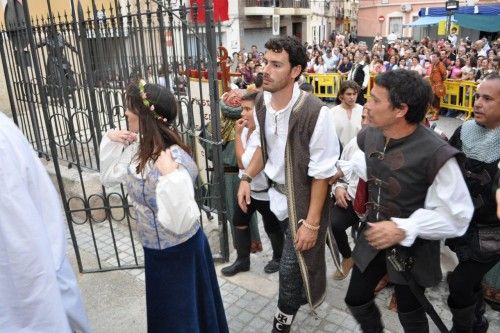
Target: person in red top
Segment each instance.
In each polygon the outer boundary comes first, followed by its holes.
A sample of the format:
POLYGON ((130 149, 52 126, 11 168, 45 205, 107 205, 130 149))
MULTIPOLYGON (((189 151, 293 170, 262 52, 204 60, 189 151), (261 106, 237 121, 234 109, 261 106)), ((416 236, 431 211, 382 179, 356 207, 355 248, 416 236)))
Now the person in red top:
POLYGON ((441 61, 439 52, 434 52, 431 56, 431 61, 432 65, 431 72, 429 77, 434 97, 432 105, 433 109, 433 115, 430 121, 434 121, 439 119, 440 107, 440 99, 445 95, 446 91, 444 81, 447 77, 447 71, 445 66, 441 61))

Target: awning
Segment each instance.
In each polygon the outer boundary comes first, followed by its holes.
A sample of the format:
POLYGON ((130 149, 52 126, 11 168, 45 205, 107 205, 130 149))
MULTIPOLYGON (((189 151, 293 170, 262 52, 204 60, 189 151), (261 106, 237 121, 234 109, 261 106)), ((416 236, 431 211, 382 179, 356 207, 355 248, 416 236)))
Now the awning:
POLYGON ((422 26, 437 25, 441 21, 445 20, 448 18, 445 16, 422 16, 424 17, 419 17, 418 19, 411 23, 407 24, 404 25, 408 27, 422 26))
MULTIPOLYGON (((495 16, 500 14, 500 4, 491 4, 487 5, 467 6, 462 6, 454 13, 459 14, 474 14, 491 15, 495 16)), ((424 16, 442 16, 447 14, 446 8, 442 7, 427 7, 425 8, 421 8, 419 12, 419 16, 423 17, 424 16)))
POLYGON ((462 27, 481 31, 490 32, 496 32, 500 31, 500 15, 476 15, 458 14, 454 14, 455 18, 458 24, 462 27))

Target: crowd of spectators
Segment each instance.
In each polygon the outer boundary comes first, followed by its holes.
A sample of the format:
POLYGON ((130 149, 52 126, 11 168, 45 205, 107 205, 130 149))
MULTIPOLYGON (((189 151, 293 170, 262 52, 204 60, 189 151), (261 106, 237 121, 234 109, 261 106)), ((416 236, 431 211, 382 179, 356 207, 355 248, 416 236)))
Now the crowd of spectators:
MULTIPOLYGON (((340 33, 333 34, 333 39, 323 41, 319 43, 304 43, 309 59, 305 72, 322 74, 329 73, 339 73, 353 80, 354 76, 349 77, 349 73, 361 66, 364 72, 372 75, 398 69, 407 69, 412 70, 427 78, 431 77, 432 67, 441 62, 446 70, 443 80, 459 80, 479 82, 490 73, 499 72, 500 52, 500 37, 489 41, 486 37, 473 41, 468 37, 461 38, 454 27, 447 38, 433 39, 426 37, 420 40, 406 39, 393 39, 385 40, 379 36, 374 38, 371 48, 364 41, 358 42, 346 38, 340 33), (433 65, 433 63, 433 56, 438 58, 433 65)), ((263 68, 263 55, 254 44, 248 52, 244 50, 233 53, 229 63, 232 74, 242 74, 234 78, 233 82, 240 88, 245 88, 248 84, 252 84, 263 68)), ((362 89, 366 89, 366 84, 358 82, 362 89)), ((465 117, 459 113, 454 113, 459 117, 465 117)))

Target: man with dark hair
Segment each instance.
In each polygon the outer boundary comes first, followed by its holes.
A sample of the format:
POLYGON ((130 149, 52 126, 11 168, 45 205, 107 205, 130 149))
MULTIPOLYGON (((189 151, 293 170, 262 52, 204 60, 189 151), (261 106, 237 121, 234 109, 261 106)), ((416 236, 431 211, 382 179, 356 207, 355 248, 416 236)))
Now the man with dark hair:
POLYGON ((383 328, 380 313, 374 302, 374 290, 378 282, 388 272, 390 281, 394 283, 399 318, 405 332, 425 333, 429 331, 426 313, 414 293, 435 285, 441 281, 440 255, 440 239, 462 235, 466 230, 473 211, 473 205, 456 159, 460 152, 450 146, 436 134, 421 124, 432 96, 431 87, 415 72, 407 70, 397 70, 384 73, 376 77, 370 100, 365 105, 370 126, 358 133, 358 144, 365 157, 358 160, 358 172, 368 183, 367 222, 361 226, 353 255, 355 265, 345 300, 354 317, 360 324, 363 332, 382 332, 383 328), (410 289, 407 275, 395 270, 388 258, 394 254, 405 262, 414 262, 411 268, 405 266, 406 272, 411 275, 415 288, 410 289))
POLYGON ((306 51, 297 38, 288 36, 273 38, 266 43, 263 92, 256 98, 256 119, 261 140, 261 148, 254 153, 252 160, 242 177, 238 194, 239 205, 244 212, 251 203, 250 190, 250 181, 263 169, 271 184, 269 191, 270 205, 271 210, 281 222, 285 232, 285 239, 279 274, 279 290, 278 309, 273 322, 273 332, 289 332, 294 318, 300 306, 308 303, 312 310, 320 305, 325 297, 326 285, 325 242, 327 228, 329 224, 328 210, 325 204, 328 187, 328 180, 335 172, 335 166, 339 153, 339 145, 331 112, 320 100, 313 95, 300 90, 297 82, 307 63, 306 51))
POLYGON ((453 316, 453 332, 459 333, 466 332, 486 332, 489 325, 484 315, 485 307, 481 285, 484 275, 500 260, 500 249, 498 245, 488 249, 480 245, 489 241, 498 244, 500 237, 499 219, 496 215, 496 205, 494 193, 497 186, 494 181, 500 159, 500 77, 497 73, 486 77, 479 85, 475 94, 474 109, 474 119, 465 122, 456 130, 450 140, 450 144, 463 152, 466 158, 464 171, 465 179, 475 205, 474 215, 468 229, 464 236, 447 240, 447 244, 457 255, 459 263, 448 279, 450 293, 448 303, 453 316))
MULTIPOLYGON (((261 214, 265 230, 269 238, 273 251, 273 257, 264 268, 265 273, 273 273, 278 271, 283 247, 283 234, 278 220, 270 209, 268 192, 269 186, 265 176, 262 172, 255 176, 254 180, 251 185, 251 193, 252 201, 248 207, 247 212, 243 212, 236 201, 234 203, 234 212, 232 222, 234 229, 234 245, 237 251, 237 259, 232 265, 222 268, 221 273, 225 276, 232 276, 240 272, 247 271, 250 269, 251 238, 250 223, 253 216, 256 210, 261 214)), ((241 118, 236 121, 235 126, 235 151, 239 172, 239 177, 241 177, 243 171, 248 165, 258 145, 260 139, 258 134, 255 130, 256 127, 254 119, 255 100, 259 91, 254 91, 246 94, 241 97, 241 118)))
POLYGON ((361 105, 364 105, 365 101, 364 94, 366 93, 370 77, 369 76, 369 65, 365 61, 365 53, 359 52, 361 51, 356 51, 354 57, 355 62, 352 67, 348 74, 348 80, 354 81, 361 87, 361 91, 358 95, 356 102, 361 105))

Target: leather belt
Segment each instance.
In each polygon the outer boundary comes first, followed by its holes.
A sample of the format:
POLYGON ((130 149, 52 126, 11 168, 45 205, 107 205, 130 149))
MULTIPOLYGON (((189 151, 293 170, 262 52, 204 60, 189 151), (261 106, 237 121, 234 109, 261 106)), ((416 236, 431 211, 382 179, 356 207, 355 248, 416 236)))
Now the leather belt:
POLYGON ((285 184, 281 184, 271 181, 271 187, 273 188, 280 193, 286 196, 287 194, 287 188, 285 184))
POLYGON ((237 173, 239 172, 239 168, 235 166, 224 166, 224 173, 237 173))

